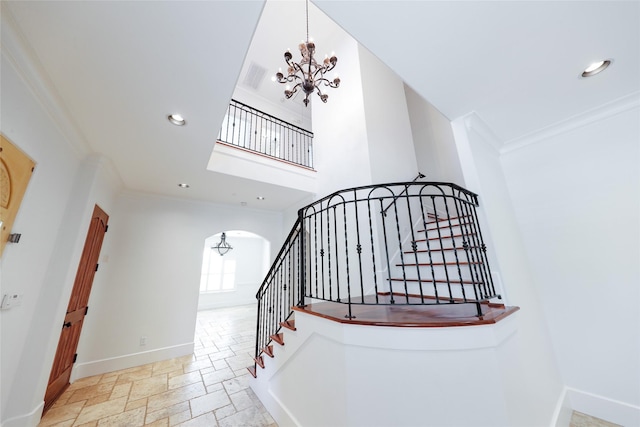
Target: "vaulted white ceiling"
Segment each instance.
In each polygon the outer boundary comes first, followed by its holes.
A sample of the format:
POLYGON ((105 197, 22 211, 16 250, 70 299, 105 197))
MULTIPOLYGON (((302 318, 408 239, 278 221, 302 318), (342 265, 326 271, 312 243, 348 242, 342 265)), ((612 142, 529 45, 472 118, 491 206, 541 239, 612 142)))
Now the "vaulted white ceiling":
MULTIPOLYGON (((304 197, 302 193, 205 170, 226 106, 242 73, 243 63, 253 61, 269 70, 282 64, 282 52, 304 38, 304 2, 268 0, 271 23, 258 25, 264 1, 53 1, 3 1, 3 24, 10 22, 24 38, 25 51, 46 71, 45 84, 54 93, 80 137, 80 145, 110 158, 128 189, 233 204, 247 201, 253 207, 281 210, 304 197), (181 128, 170 125, 165 115, 178 111, 187 117, 188 125, 181 128), (177 188, 178 181, 192 184, 188 192, 177 188), (259 204, 254 200, 258 194, 268 198, 259 204), (259 48, 249 49, 252 37, 259 48)), ((408 84, 451 120, 474 111, 484 120, 506 145, 538 130, 640 90, 640 1, 515 1, 499 2, 471 1, 346 1, 314 0, 314 4, 398 74, 408 84), (592 61, 612 57, 613 65, 604 73, 588 80, 580 77, 581 70, 592 61)), ((323 28, 312 27, 312 34, 320 41, 323 28)), ((266 90, 282 90, 265 84, 266 90)))

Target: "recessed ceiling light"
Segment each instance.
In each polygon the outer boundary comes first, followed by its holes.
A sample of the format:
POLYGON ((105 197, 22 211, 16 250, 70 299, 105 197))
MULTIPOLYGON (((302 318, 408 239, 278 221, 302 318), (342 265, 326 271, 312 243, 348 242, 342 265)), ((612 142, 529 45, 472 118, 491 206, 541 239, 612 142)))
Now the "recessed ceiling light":
POLYGON ((173 124, 177 126, 183 126, 186 124, 186 120, 179 114, 172 114, 167 116, 168 120, 173 124))
POLYGON ((589 65, 582 73, 582 77, 589 77, 595 75, 599 73, 605 69, 611 64, 611 60, 600 60, 602 61, 595 62, 589 65))
POLYGON ((185 183, 180 183, 179 182, 178 187, 183 188, 189 188, 190 186, 189 184, 185 183))
POLYGON ((261 196, 257 196, 256 199, 259 200, 265 200, 265 197, 261 196))

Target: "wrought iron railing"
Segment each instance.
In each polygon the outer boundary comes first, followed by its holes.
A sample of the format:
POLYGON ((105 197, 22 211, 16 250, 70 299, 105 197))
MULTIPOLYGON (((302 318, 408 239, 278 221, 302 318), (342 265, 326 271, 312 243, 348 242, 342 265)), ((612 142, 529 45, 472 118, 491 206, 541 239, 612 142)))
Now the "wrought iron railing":
POLYGON ((279 160, 312 169, 313 165, 313 133, 235 100, 231 100, 218 136, 218 141, 279 160))
POLYGON ((454 184, 415 181, 353 188, 334 193, 299 210, 297 221, 257 294, 258 314, 256 361, 292 311, 291 306, 304 306, 310 302, 328 301, 345 304, 345 317, 353 319, 352 305, 412 305, 475 304, 478 316, 482 316, 481 304, 499 296, 496 292, 492 278, 477 214, 478 198, 476 194, 454 184))
POLYGON ((260 353, 266 348, 272 337, 281 327, 281 323, 289 318, 292 313, 291 307, 300 304, 300 285, 300 239, 300 222, 296 221, 256 295, 258 302, 256 344, 255 355, 258 362, 260 353))

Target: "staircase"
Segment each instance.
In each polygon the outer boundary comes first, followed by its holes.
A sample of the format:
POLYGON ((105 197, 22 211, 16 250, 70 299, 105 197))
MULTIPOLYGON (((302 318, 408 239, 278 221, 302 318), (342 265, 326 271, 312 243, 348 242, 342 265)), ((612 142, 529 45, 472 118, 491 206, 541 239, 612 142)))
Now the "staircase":
POLYGON ((485 267, 486 258, 479 256, 479 250, 483 252, 487 250, 481 242, 478 229, 470 216, 454 217, 445 217, 428 211, 426 226, 416 231, 418 238, 411 242, 410 248, 405 247, 393 269, 388 282, 393 303, 402 298, 407 304, 410 297, 436 301, 436 303, 453 303, 457 301, 478 302, 491 298, 491 283, 485 267))
POLYGON ((299 210, 298 218, 258 292, 258 314, 255 365, 248 369, 255 378, 258 366, 264 368, 264 357, 274 358, 274 346, 285 346, 284 330, 295 330, 294 310, 303 311, 347 323, 425 326, 451 326, 493 323, 516 310, 495 302, 500 296, 495 292, 476 209, 478 202, 477 195, 452 183, 419 182, 421 175, 412 182, 394 183, 351 188, 334 193, 299 210))

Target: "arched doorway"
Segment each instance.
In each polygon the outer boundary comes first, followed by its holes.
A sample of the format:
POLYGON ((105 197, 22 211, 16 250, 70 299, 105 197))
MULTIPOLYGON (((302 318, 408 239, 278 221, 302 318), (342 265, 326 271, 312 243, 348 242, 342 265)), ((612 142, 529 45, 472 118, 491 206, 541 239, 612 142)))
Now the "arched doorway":
POLYGON ((204 242, 198 310, 202 310, 256 303, 255 295, 265 276, 268 271, 270 256, 270 242, 261 236, 244 230, 230 230, 224 232, 226 242, 233 248, 222 255, 216 247, 221 241, 223 232, 207 237, 204 242))

